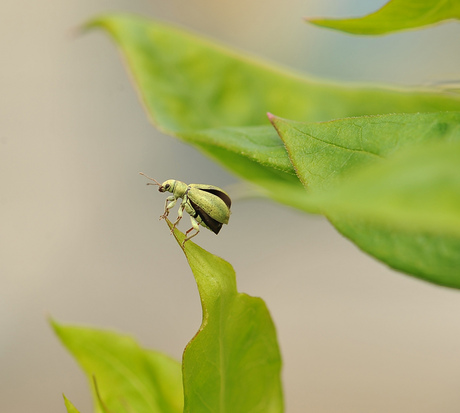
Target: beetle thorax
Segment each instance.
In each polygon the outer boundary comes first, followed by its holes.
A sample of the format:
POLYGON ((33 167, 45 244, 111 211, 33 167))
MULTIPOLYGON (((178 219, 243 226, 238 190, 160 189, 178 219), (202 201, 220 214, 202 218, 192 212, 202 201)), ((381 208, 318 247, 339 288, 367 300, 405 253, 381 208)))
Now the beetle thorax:
POLYGON ((178 198, 182 198, 185 194, 189 186, 185 183, 177 180, 166 180, 162 185, 165 191, 172 192, 176 199, 178 198))

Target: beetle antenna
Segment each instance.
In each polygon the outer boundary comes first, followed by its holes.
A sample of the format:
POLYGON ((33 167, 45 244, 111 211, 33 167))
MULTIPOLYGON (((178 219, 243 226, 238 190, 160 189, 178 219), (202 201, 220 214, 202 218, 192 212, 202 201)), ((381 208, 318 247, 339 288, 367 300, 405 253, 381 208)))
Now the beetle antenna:
POLYGON ((154 181, 154 183, 147 183, 147 185, 157 185, 161 187, 161 184, 159 182, 152 178, 141 172, 138 173, 141 175, 142 175, 150 180, 154 181))

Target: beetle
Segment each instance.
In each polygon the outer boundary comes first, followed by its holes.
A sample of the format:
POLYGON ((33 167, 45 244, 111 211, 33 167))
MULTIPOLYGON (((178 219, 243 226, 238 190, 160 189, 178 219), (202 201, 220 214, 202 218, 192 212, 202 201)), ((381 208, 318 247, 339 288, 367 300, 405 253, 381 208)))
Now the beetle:
POLYGON ((146 185, 159 185, 159 192, 171 192, 173 195, 166 197, 165 209, 163 215, 159 219, 164 219, 169 215, 170 209, 174 207, 178 199, 182 199, 178 212, 177 220, 173 223, 172 232, 182 218, 184 209, 189 214, 192 226, 185 234, 185 238, 182 244, 194 237, 200 232, 200 225, 210 230, 217 235, 221 229, 223 224, 228 224, 231 211, 231 200, 228 194, 218 187, 204 184, 189 184, 176 180, 171 179, 166 181, 161 184, 154 179, 141 172, 140 174, 155 182, 146 185), (197 231, 193 234, 189 235, 193 230, 197 231))

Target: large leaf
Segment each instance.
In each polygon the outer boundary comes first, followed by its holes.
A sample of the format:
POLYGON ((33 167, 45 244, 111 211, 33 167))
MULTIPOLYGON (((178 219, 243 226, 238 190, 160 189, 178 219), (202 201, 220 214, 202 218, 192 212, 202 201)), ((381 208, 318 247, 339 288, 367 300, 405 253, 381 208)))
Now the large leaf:
POLYGON ((280 202, 303 209, 305 193, 296 176, 282 145, 273 130, 256 126, 267 124, 266 111, 293 119, 315 121, 367 114, 448 110, 460 110, 460 96, 410 89, 403 89, 342 85, 313 80, 290 71, 231 50, 172 26, 139 17, 112 15, 96 19, 87 26, 103 28, 112 35, 123 54, 150 117, 159 128, 198 148, 234 173, 260 186, 267 195, 280 202))
POLYGON ((352 170, 388 157, 396 151, 425 142, 450 141, 460 141, 460 112, 447 112, 443 113, 395 114, 349 118, 326 122, 308 123, 287 120, 270 115, 272 123, 278 132, 286 147, 289 156, 304 186, 313 191, 323 189, 333 184, 352 170))
MULTIPOLYGON (((222 259, 207 252, 189 240, 185 245, 184 252, 194 275, 200 295, 203 311, 203 320, 199 331, 185 349, 183 360, 184 388, 185 402, 184 413, 205 412, 222 413, 226 412, 278 413, 283 411, 283 405, 280 372, 281 368, 281 360, 274 326, 264 302, 260 299, 237 292, 235 274, 230 264, 222 259)), ((184 238, 183 234, 175 230, 176 239, 180 245, 184 238)))
POLYGON ((268 124, 264 113, 271 112, 284 117, 305 121, 321 121, 351 116, 400 112, 421 112, 460 109, 460 97, 436 92, 354 85, 343 85, 314 80, 234 51, 172 26, 138 17, 122 15, 109 15, 92 21, 88 26, 102 28, 112 35, 123 54, 150 116, 160 129, 170 133, 189 132, 212 128, 235 126, 250 126, 268 124))
POLYGON ((392 267, 427 280, 443 285, 460 288, 460 160, 460 113, 445 113, 441 114, 388 115, 366 118, 347 119, 324 123, 306 124, 278 119, 272 116, 272 121, 284 140, 292 161, 303 183, 310 188, 310 196, 307 200, 308 208, 327 215, 337 229, 363 249, 392 267))
MULTIPOLYGON (((160 353, 141 348, 131 337, 107 331, 103 331, 84 327, 66 326, 53 322, 53 327, 56 333, 66 347, 76 359, 87 375, 92 388, 93 376, 97 383, 101 400, 111 413, 124 413, 128 411, 134 411, 138 413, 179 413, 183 411, 183 397, 181 368, 180 363, 160 353)), ((104 412, 99 403, 95 403, 96 412, 104 412)))
POLYGON ((395 268, 441 285, 460 288, 460 143, 441 142, 412 148, 397 154, 387 162, 378 163, 353 174, 340 186, 320 195, 318 201, 331 220, 338 229, 362 248, 395 268))
POLYGON ((460 19, 460 2, 453 0, 391 0, 379 10, 366 16, 358 18, 338 19, 312 18, 306 20, 318 26, 335 29, 354 34, 377 35, 390 33, 403 30, 412 29, 435 24, 442 21, 450 19, 460 19))
POLYGON ((290 161, 283 143, 274 129, 269 126, 258 126, 260 127, 230 128, 211 129, 180 135, 186 138, 189 142, 235 173, 258 185, 259 191, 279 202, 296 208, 306 210, 307 193, 296 175, 295 170, 290 161))

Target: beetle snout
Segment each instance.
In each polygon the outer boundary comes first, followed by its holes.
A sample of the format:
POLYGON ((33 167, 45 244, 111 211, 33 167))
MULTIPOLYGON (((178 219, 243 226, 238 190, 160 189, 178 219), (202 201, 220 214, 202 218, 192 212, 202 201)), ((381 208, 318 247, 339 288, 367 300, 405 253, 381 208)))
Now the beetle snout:
POLYGON ((165 190, 164 186, 160 186, 158 190, 160 191, 158 192, 163 192, 161 193, 165 192, 165 190))

